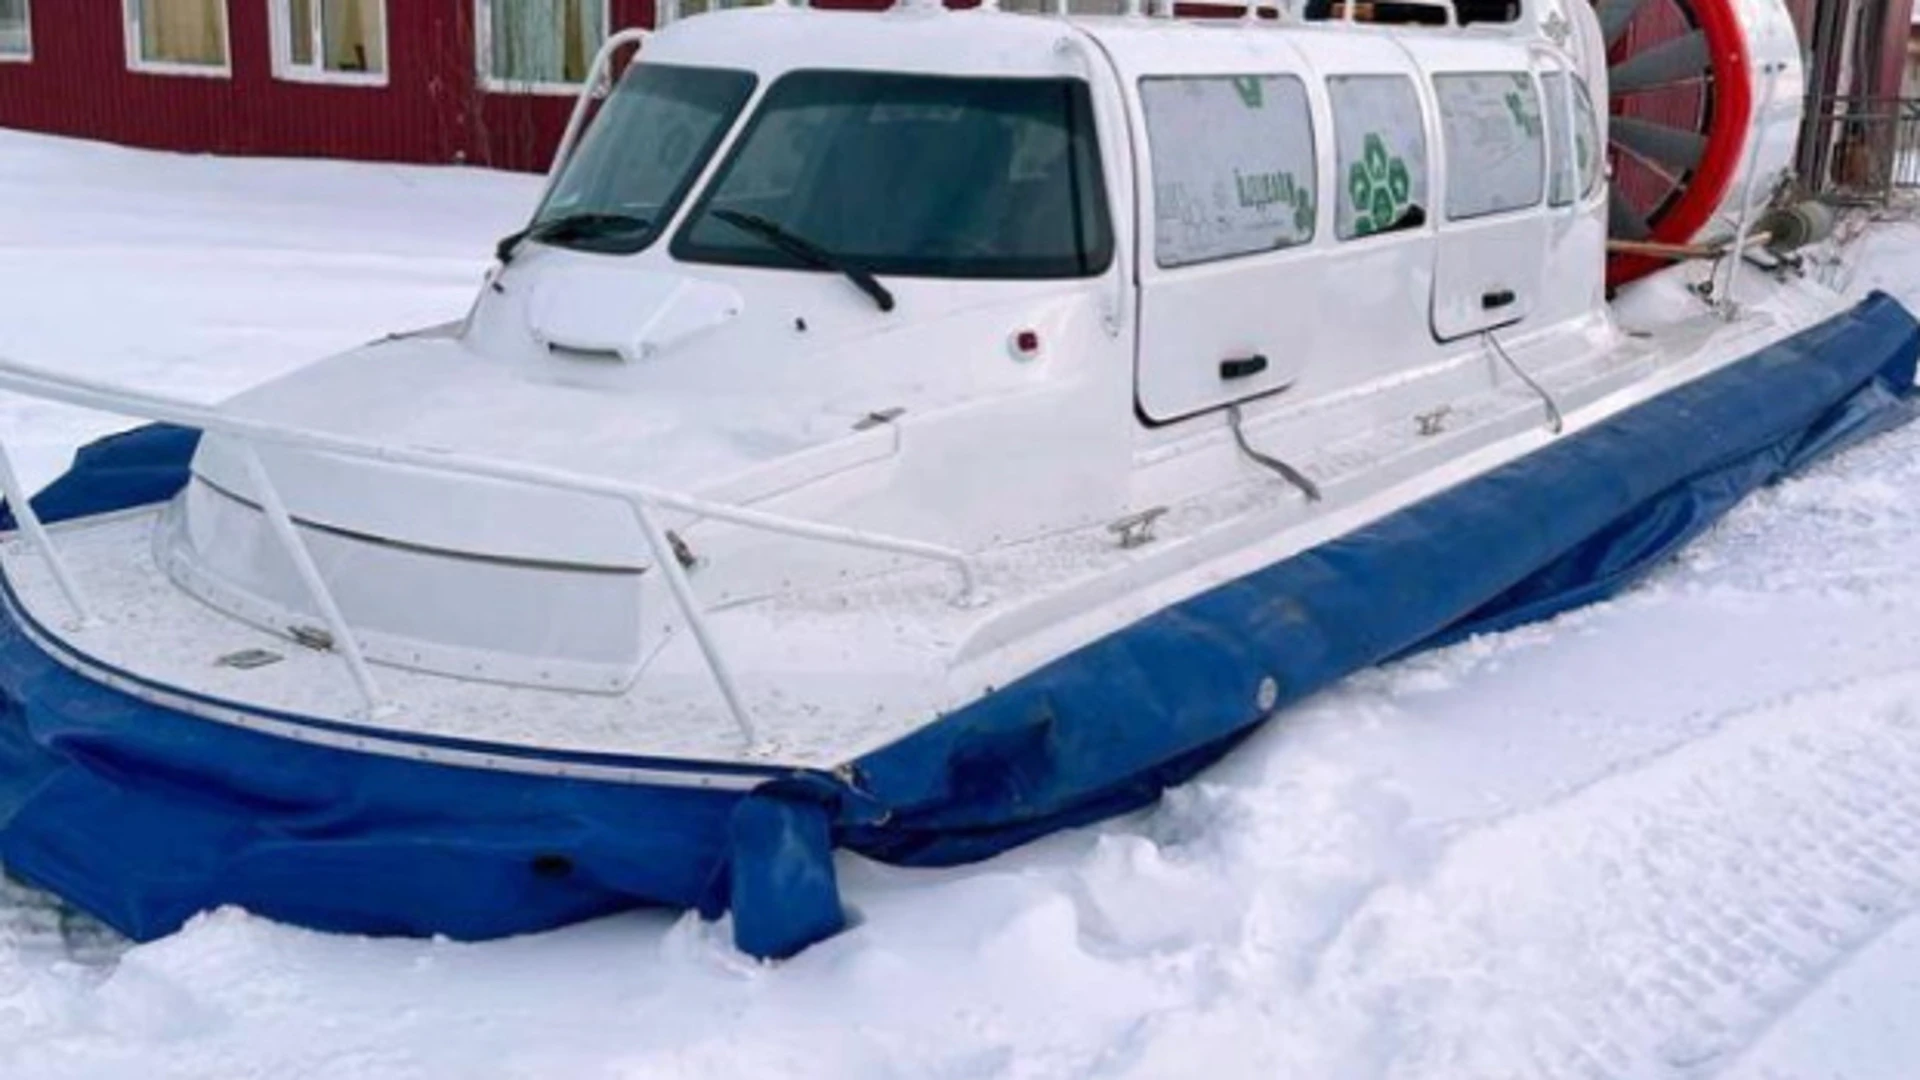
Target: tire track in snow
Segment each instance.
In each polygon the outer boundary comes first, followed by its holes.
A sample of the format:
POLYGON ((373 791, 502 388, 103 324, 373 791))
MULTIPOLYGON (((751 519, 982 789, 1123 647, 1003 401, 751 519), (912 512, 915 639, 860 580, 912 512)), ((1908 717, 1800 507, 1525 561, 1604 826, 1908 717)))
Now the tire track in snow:
POLYGON ((1450 841, 1425 875, 1377 888, 1346 920, 1316 967, 1310 996, 1369 1016, 1355 1036, 1351 1062, 1385 1076, 1708 1076, 1764 1032, 1858 949, 1920 904, 1920 672, 1809 692, 1730 720, 1701 738, 1537 807, 1460 834, 1450 841), (1377 1059, 1380 1044, 1397 1050, 1377 1059))

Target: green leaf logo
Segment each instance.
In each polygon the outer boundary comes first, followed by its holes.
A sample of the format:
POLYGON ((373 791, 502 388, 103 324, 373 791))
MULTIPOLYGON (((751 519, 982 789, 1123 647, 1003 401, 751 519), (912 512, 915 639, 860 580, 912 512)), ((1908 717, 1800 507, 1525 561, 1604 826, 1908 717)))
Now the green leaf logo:
POLYGON ((1360 158, 1348 167, 1347 194, 1355 214, 1354 236, 1367 236, 1392 227, 1411 203, 1412 181, 1411 173, 1404 159, 1389 152, 1383 137, 1377 133, 1369 133, 1364 138, 1360 158))
POLYGON ((1527 98, 1518 91, 1509 91, 1504 98, 1515 125, 1529 137, 1538 137, 1540 133, 1540 119, 1532 110, 1527 98))
POLYGON ((1295 187, 1293 203, 1296 234, 1302 237, 1311 236, 1314 224, 1315 210, 1312 194, 1305 187, 1295 187))

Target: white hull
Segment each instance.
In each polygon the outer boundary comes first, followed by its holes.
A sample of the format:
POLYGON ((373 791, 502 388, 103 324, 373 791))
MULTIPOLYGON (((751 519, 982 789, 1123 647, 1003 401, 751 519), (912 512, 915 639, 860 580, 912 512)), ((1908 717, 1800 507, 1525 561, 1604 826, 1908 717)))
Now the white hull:
MULTIPOLYGON (((665 633, 632 683, 615 693, 536 687, 377 665, 392 711, 372 718, 335 654, 293 646, 274 629, 302 619, 284 610, 261 610, 251 627, 196 599, 191 564, 161 566, 179 504, 59 527, 60 547, 93 603, 114 616, 78 629, 43 558, 23 536, 0 544, 0 561, 26 613, 105 669, 193 691, 262 714, 289 714, 403 733, 584 753, 831 769, 879 748, 1055 659, 1161 608, 1342 534, 1524 455, 1555 439, 1539 397, 1489 352, 1477 350, 1361 394, 1275 414, 1245 428, 1249 440, 1264 445, 1323 424, 1354 432, 1344 439, 1286 455, 1322 488, 1323 502, 1309 503, 1281 479, 1236 457, 1227 430, 1215 430, 1182 456, 1213 460, 1237 477, 1196 497, 1170 503, 1148 546, 1124 549, 1104 523, 987 550, 977 560, 991 603, 958 606, 951 573, 938 566, 875 573, 855 583, 730 604, 709 615, 726 654, 739 659, 740 689, 764 739, 745 745, 718 698, 698 647, 686 633, 665 633), (250 670, 215 662, 248 649, 266 650, 284 659, 250 670), (1439 433, 1423 435, 1416 417, 1442 410, 1439 433), (1356 430, 1354 417, 1385 414, 1394 422, 1356 430)), ((1755 277, 1746 283, 1753 299, 1731 323, 1708 310, 1630 337, 1600 325, 1581 339, 1597 346, 1548 366, 1522 338, 1507 350, 1556 401, 1568 436, 1678 385, 1737 361, 1842 309, 1838 296, 1811 282, 1780 285, 1755 277)), ((376 752, 540 771, 549 767, 308 730, 304 739, 376 752)), ((269 720, 173 696, 168 704, 220 721, 271 725, 269 720)), ((305 528, 302 535, 324 563, 329 553, 327 533, 305 528)))

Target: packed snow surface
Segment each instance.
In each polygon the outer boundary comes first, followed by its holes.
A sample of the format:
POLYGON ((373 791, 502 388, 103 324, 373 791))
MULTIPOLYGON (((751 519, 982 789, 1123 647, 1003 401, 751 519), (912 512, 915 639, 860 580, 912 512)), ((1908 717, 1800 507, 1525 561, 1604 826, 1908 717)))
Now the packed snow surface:
MULTIPOLYGON (((901 871, 847 857, 840 869, 859 927, 784 964, 756 965, 730 950, 726 928, 664 913, 637 913, 531 938, 484 944, 329 937, 222 910, 157 943, 133 948, 47 897, 13 885, 0 891, 0 1077, 1544 1077, 1911 1078, 1920 1052, 1920 518, 1920 424, 1758 496, 1649 582, 1614 602, 1357 676, 1293 712, 1153 810, 956 871, 901 871)), ((492 246, 528 212, 536 181, 486 172, 173 157, 0 133, 0 355, 210 399, 387 331, 460 316, 492 246)), ((7 399, 0 429, 38 483, 55 474, 76 442, 115 427, 111 418, 7 399)), ((1885 224, 1859 242, 1856 288, 1879 285, 1920 304, 1920 227, 1885 224)))

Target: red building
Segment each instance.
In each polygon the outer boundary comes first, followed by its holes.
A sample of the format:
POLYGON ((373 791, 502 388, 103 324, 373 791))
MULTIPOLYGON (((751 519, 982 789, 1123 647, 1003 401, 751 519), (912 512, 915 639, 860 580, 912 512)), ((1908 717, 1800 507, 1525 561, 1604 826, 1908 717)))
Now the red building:
POLYGON ((0 126, 100 139, 134 146, 202 152, 483 164, 540 169, 564 125, 577 86, 605 34, 615 27, 653 24, 653 0, 0 0, 0 126))
MULTIPOLYGON (((181 151, 483 164, 526 169, 542 168, 564 125, 573 94, 602 39, 616 27, 653 25, 655 0, 0 0, 0 125, 181 151)), ((1816 94, 1895 94, 1905 52, 1905 34, 1885 34, 1884 26, 1905 26, 1913 0, 1788 0, 1814 60, 1816 94), (1843 66, 1819 41, 1844 37, 1852 53, 1875 57, 1843 66)), ((1640 20, 1651 30, 1664 18, 1681 28, 1675 0, 1649 0, 1640 20)), ((884 7, 889 0, 828 0, 829 6, 884 7)), ((682 0, 690 11, 706 0, 682 0)))

